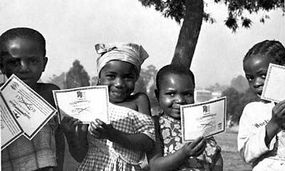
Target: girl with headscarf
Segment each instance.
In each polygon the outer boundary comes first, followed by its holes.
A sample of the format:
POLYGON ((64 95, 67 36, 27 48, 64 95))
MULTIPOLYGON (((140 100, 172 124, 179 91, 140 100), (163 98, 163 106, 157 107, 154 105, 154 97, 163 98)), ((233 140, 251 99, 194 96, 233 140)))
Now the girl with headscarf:
POLYGON ((100 54, 97 60, 97 69, 99 77, 98 82, 99 85, 107 85, 109 93, 109 116, 110 124, 107 124, 98 119, 90 123, 85 134, 78 132, 79 121, 73 118, 64 118, 63 123, 64 128, 69 144, 71 153, 74 158, 81 163, 78 170, 106 170, 111 171, 115 170, 130 171, 138 171, 143 169, 140 166, 146 153, 152 150, 153 144, 155 137, 154 124, 150 116, 142 113, 147 102, 146 99, 142 98, 144 94, 132 94, 134 90, 135 84, 139 76, 141 65, 148 55, 142 46, 131 43, 126 44, 114 44, 116 45, 99 44, 95 45, 96 52, 100 54), (84 135, 83 138, 78 139, 79 134, 84 135))

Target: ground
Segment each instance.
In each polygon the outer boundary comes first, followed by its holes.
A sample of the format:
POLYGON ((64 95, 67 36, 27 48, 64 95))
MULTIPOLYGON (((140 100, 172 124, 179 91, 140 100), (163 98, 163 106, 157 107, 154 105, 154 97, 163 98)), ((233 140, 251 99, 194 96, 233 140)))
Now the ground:
MULTIPOLYGON (((229 129, 225 132, 215 136, 215 138, 222 149, 222 153, 224 164, 223 170, 226 171, 250 171, 251 169, 250 165, 244 163, 239 154, 237 151, 237 129, 233 128, 234 129, 229 129)), ((67 148, 66 153, 64 168, 65 171, 71 171, 76 170, 78 163, 74 161, 70 155, 69 156, 68 149, 67 148)))
POLYGON ((245 163, 241 158, 237 150, 237 133, 236 129, 228 129, 225 133, 221 133, 221 134, 215 136, 215 138, 222 149, 222 155, 224 163, 224 171, 249 171, 251 170, 251 166, 245 163))

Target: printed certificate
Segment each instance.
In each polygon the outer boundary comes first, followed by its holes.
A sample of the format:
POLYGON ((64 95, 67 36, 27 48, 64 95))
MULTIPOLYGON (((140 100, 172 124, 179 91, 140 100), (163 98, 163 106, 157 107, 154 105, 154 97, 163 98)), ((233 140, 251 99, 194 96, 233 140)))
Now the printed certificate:
POLYGON ((267 75, 265 81, 261 97, 262 99, 270 101, 277 102, 277 103, 283 100, 285 100, 285 66, 278 65, 274 64, 270 64, 267 71, 267 75))
POLYGON ((20 136, 24 133, 23 132, 19 124, 17 123, 16 118, 12 115, 3 99, 2 95, 0 93, 0 103, 1 121, 1 151, 4 149, 14 141, 20 136))
POLYGON ((180 108, 181 112, 182 126, 182 134, 183 142, 190 142, 201 136, 208 137, 212 135, 220 133, 225 131, 226 101, 226 97, 221 98, 204 102, 196 104, 182 105, 180 108))
POLYGON ((83 122, 85 125, 96 119, 99 119, 108 124, 108 104, 109 100, 108 91, 108 86, 90 86, 88 87, 83 87, 70 89, 60 90, 53 90, 53 94, 57 108, 59 112, 60 120, 66 115, 76 118, 83 122))
POLYGON ((17 122, 20 126, 24 132, 24 134, 27 138, 31 140, 40 130, 56 113, 56 109, 51 106, 48 102, 33 90, 17 77, 13 74, 5 83, 1 88, 1 93, 5 102, 12 113, 16 119, 17 122))

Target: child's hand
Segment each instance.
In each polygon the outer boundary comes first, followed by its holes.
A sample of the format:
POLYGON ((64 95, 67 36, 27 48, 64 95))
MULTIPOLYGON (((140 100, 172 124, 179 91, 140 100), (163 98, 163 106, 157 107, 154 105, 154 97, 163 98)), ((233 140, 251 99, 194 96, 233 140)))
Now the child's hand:
POLYGON ((204 150, 206 146, 206 142, 204 137, 200 137, 198 138, 194 141, 189 143, 186 143, 182 148, 183 152, 189 157, 196 157, 200 155, 204 150))
POLYGON ((79 124, 81 124, 83 123, 79 120, 75 118, 67 116, 65 116, 61 122, 61 126, 64 132, 67 134, 75 133, 77 129, 79 124))
POLYGON ((109 138, 111 134, 111 132, 113 129, 113 128, 110 124, 108 125, 104 123, 104 122, 99 119, 96 119, 95 122, 91 122, 90 125, 89 131, 91 134, 92 135, 96 138, 101 139, 109 138))
POLYGON ((279 128, 285 128, 285 100, 284 100, 280 102, 275 105, 272 110, 272 119, 271 119, 274 123, 278 125, 279 128))

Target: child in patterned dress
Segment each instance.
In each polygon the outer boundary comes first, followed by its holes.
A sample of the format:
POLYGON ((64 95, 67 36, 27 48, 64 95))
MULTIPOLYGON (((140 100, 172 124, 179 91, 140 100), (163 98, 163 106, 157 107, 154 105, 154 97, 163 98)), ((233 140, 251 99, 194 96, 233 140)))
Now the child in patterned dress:
POLYGON ((97 52, 101 54, 97 60, 97 68, 99 75, 99 85, 108 85, 109 95, 109 116, 110 124, 107 124, 97 119, 89 125, 87 134, 85 127, 83 131, 78 126, 81 121, 71 118, 64 118, 63 123, 70 148, 71 153, 77 161, 82 162, 77 170, 94 170, 99 171, 104 170, 108 171, 115 170, 129 171, 134 170, 143 170, 140 166, 146 152, 151 151, 153 146, 155 137, 154 124, 150 116, 140 112, 140 100, 146 102, 142 97, 142 94, 132 95, 134 89, 135 83, 139 76, 141 65, 148 55, 142 47, 136 44, 130 43, 126 44, 117 44, 113 45, 99 44, 95 46, 97 52), (81 134, 81 138, 78 140, 78 135, 81 134), (77 126, 77 132, 75 130, 77 126))
POLYGON ((206 139, 202 137, 197 138, 194 142, 182 144, 181 119, 180 114, 180 105, 190 104, 194 103, 194 94, 195 82, 193 73, 188 69, 182 66, 168 65, 160 69, 157 75, 156 80, 157 89, 155 93, 162 110, 162 113, 155 117, 156 139, 156 146, 151 156, 150 165, 151 170, 156 171, 161 170, 165 171, 180 170, 186 171, 199 170, 223 170, 222 162, 222 158, 220 153, 220 149, 213 137, 206 139))
POLYGON ((243 60, 243 68, 251 90, 255 93, 260 100, 247 104, 244 109, 239 123, 238 144, 238 149, 242 157, 246 162, 251 164, 253 168, 253 171, 281 171, 285 170, 285 100, 282 101, 276 104, 260 99, 263 89, 268 67, 270 63, 281 65, 285 65, 285 48, 279 41, 273 40, 266 40, 256 44, 248 51, 243 60))

